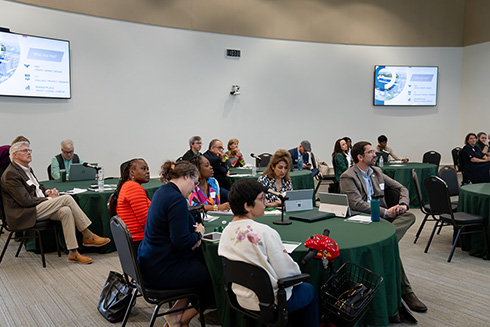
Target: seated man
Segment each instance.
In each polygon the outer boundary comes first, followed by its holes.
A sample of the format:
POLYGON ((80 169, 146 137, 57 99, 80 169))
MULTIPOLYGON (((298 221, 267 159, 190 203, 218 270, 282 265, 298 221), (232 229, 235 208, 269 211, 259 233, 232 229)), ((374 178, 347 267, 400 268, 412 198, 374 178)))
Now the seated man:
POLYGON ((10 156, 11 162, 1 178, 1 189, 7 224, 11 229, 25 229, 33 227, 37 220, 44 220, 49 219, 61 221, 66 245, 69 251, 68 258, 69 262, 91 263, 92 259, 82 255, 78 252, 78 245, 75 232, 75 227, 83 234, 83 246, 99 247, 109 243, 111 239, 100 237, 92 233, 87 227, 92 223, 70 195, 60 195, 56 189, 48 189, 40 184, 29 165, 32 160, 31 155, 32 151, 29 147, 29 143, 22 141, 12 145, 10 149, 10 156))
POLYGON ((294 148, 289 150, 290 155, 291 153, 292 160, 292 164, 293 168, 299 168, 298 165, 298 158, 302 156, 303 162, 303 169, 311 169, 311 165, 309 162, 309 156, 308 152, 311 152, 311 145, 309 141, 305 140, 303 140, 300 144, 298 148, 294 148))
POLYGON ((194 157, 196 156, 200 156, 201 154, 200 149, 201 151, 202 144, 202 140, 200 136, 194 136, 189 139, 189 141, 190 149, 182 156, 182 160, 189 161, 194 157))
POLYGON ((57 155, 52 159, 51 168, 51 175, 54 180, 58 180, 61 179, 61 175, 60 170, 63 168, 68 176, 70 172, 70 167, 72 163, 84 163, 77 154, 74 154, 74 144, 72 140, 66 139, 61 142, 61 153, 57 155))
POLYGON ((388 155, 388 159, 390 156, 395 160, 404 162, 408 162, 410 160, 407 158, 402 158, 395 153, 391 147, 387 146, 387 142, 388 140, 386 136, 381 134, 378 138, 378 142, 377 149, 378 152, 382 152, 388 155))
MULTIPOLYGON (((226 178, 229 174, 228 167, 225 158, 225 154, 223 145, 221 141, 217 139, 213 139, 209 144, 209 149, 202 155, 208 159, 214 171, 214 177, 218 182, 222 190, 222 196, 227 197, 228 192, 230 188, 230 184, 226 178)), ((225 201, 226 203, 226 199, 221 202, 225 201)))
MULTIPOLYGON (((399 200, 397 205, 388 208, 384 197, 380 199, 380 216, 393 224, 396 230, 398 241, 402 238, 408 229, 412 226, 415 221, 415 216, 411 213, 407 212, 409 209, 409 194, 407 189, 398 182, 383 174, 380 168, 374 166, 376 159, 376 155, 374 150, 369 142, 357 142, 352 149, 352 157, 355 164, 342 174, 340 180, 340 189, 342 193, 347 194, 350 208, 352 210, 366 213, 370 213, 370 203, 373 195, 384 196, 386 189, 396 190, 399 194, 399 200)), ((412 311, 423 312, 427 311, 427 307, 416 297, 406 276, 400 259, 401 279, 401 287, 402 297, 412 311)))

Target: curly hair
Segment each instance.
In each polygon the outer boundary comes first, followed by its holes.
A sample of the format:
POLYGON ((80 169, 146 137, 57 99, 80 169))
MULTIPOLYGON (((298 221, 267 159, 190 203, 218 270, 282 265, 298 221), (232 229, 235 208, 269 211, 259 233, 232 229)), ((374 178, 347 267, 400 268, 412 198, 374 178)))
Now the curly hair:
POLYGON ((263 174, 264 175, 271 179, 275 179, 275 175, 274 170, 273 170, 278 163, 282 161, 284 161, 287 165, 287 171, 285 176, 284 177, 285 182, 290 180, 289 171, 292 165, 292 159, 291 155, 288 150, 282 149, 278 149, 271 158, 267 167, 264 171, 263 174))
POLYGON ((199 172, 197 166, 194 164, 184 160, 177 163, 173 161, 168 160, 161 166, 160 175, 160 180, 165 183, 173 179, 177 179, 181 177, 187 176, 191 176, 195 177, 199 176, 199 172))

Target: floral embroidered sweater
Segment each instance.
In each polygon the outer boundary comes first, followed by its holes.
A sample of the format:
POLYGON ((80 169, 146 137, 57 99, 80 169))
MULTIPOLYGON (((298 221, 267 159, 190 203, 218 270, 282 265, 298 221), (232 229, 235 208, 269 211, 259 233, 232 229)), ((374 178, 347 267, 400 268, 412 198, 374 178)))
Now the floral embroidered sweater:
MULTIPOLYGON (((218 254, 234 261, 241 261, 256 265, 261 267, 267 271, 271 280, 276 296, 278 291, 277 282, 278 279, 297 275, 301 274, 299 266, 289 255, 283 246, 281 238, 277 231, 264 224, 258 223, 251 219, 241 219, 237 221, 230 222, 224 230, 220 239, 218 254)), ((244 287, 237 285, 233 285, 233 290, 237 296, 238 301, 241 306, 250 310, 259 310, 258 299, 252 291, 244 287)), ((286 289, 288 300, 291 296, 292 286, 286 289)))

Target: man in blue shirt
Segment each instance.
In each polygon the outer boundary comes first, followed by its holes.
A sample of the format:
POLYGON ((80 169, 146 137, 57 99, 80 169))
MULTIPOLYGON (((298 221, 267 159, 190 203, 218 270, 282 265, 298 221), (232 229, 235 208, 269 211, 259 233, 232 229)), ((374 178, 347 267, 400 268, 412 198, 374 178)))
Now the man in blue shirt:
POLYGON ((309 162, 309 156, 308 152, 311 152, 311 145, 309 141, 305 140, 303 140, 300 144, 298 148, 294 148, 289 150, 289 152, 291 155, 293 168, 299 168, 298 165, 298 158, 302 156, 303 162, 303 169, 311 169, 311 165, 309 162))
POLYGON ((84 163, 78 155, 74 153, 74 144, 72 140, 66 139, 61 142, 61 153, 57 155, 52 159, 51 168, 51 175, 53 179, 57 180, 61 178, 60 170, 63 168, 68 176, 70 172, 70 167, 72 163, 84 163))

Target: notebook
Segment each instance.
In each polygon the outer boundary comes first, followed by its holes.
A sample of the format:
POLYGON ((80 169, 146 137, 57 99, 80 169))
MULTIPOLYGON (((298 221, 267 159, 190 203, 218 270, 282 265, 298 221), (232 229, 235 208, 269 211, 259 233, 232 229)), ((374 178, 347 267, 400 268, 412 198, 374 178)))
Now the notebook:
MULTIPOLYGON (((96 170, 92 168, 83 166, 83 164, 71 164, 70 169, 69 181, 78 181, 91 180, 95 180, 96 176, 96 170)), ((96 162, 93 165, 97 166, 96 162)))
POLYGON ((325 212, 329 212, 334 214, 338 217, 346 217, 351 215, 349 207, 348 199, 347 195, 343 194, 320 192, 319 194, 320 202, 319 211, 325 212))
POLYGON ((286 212, 302 211, 309 210, 313 210, 313 197, 314 189, 306 189, 304 190, 295 190, 286 192, 286 197, 289 199, 284 202, 286 212))
POLYGON ((311 211, 300 212, 296 212, 289 215, 289 219, 293 220, 297 220, 307 222, 313 222, 326 219, 335 217, 335 214, 330 212, 325 212, 310 210, 311 211))

